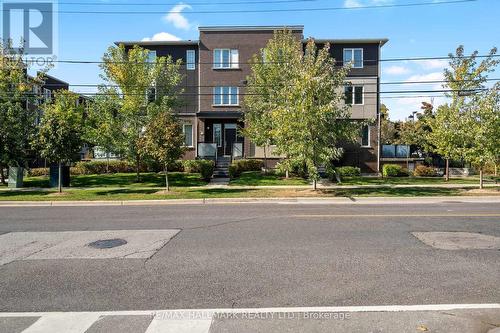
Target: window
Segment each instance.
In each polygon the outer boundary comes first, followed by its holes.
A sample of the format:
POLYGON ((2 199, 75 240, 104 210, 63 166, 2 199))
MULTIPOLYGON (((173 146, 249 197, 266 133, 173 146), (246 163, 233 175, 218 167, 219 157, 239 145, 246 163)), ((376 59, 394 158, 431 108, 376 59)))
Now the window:
POLYGON ((148 63, 154 63, 156 60, 156 51, 152 50, 151 49, 148 53, 147 60, 148 63))
POLYGON ((193 135, 192 124, 185 124, 183 125, 184 141, 184 145, 188 147, 193 147, 193 135))
POLYGON ((362 129, 361 130, 361 146, 364 147, 370 147, 370 127, 367 125, 363 125, 362 129))
POLYGON ((239 68, 239 53, 237 49, 215 49, 214 52, 213 68, 221 69, 239 68))
POLYGON ((195 64, 195 50, 187 50, 186 53, 186 66, 187 70, 195 70, 196 65, 195 64))
POLYGON ((213 127, 213 142, 217 143, 218 148, 219 147, 222 147, 222 135, 221 124, 214 124, 213 127))
POLYGON ((363 49, 361 48, 348 48, 343 50, 343 60, 344 64, 351 63, 352 63, 353 68, 363 68, 363 49))
POLYGON ((48 88, 43 88, 43 96, 45 101, 50 101, 52 97, 52 93, 51 90, 47 89, 48 88))
POLYGON ((354 104, 355 105, 362 105, 364 102, 363 86, 346 86, 345 89, 345 103, 350 105, 354 104))
POLYGON ((213 90, 213 104, 216 105, 239 105, 239 88, 237 87, 219 86, 220 87, 215 87, 213 90))

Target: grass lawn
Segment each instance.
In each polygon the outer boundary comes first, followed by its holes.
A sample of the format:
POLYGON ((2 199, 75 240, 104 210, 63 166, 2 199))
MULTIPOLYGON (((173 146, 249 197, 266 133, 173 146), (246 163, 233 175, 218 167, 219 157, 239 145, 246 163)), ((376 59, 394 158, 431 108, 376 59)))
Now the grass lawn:
MULTIPOLYGON (((451 178, 447 183, 443 177, 390 177, 386 178, 370 177, 348 177, 343 179, 341 185, 385 185, 389 184, 392 185, 422 185, 445 184, 479 184, 479 177, 461 177, 451 178)), ((493 177, 485 177, 484 182, 487 183, 494 183, 493 177)))
MULTIPOLYGON (((125 187, 129 188, 146 187, 165 187, 165 179, 164 175, 155 173, 141 173, 142 182, 136 182, 136 177, 135 173, 118 173, 116 174, 88 175, 71 176, 71 187, 84 187, 88 188, 99 187, 125 187)), ((193 174, 176 172, 169 173, 169 182, 171 186, 176 187, 202 186, 207 184, 207 182, 201 179, 199 174, 191 173, 193 174)), ((49 188, 49 178, 41 176, 42 177, 24 177, 24 186, 27 187, 49 188)))
MULTIPOLYGON (((402 196, 406 197, 439 196, 478 195, 478 193, 471 190, 456 188, 452 189, 440 188, 374 188, 352 189, 331 189, 314 191, 310 189, 269 189, 261 188, 257 189, 231 188, 227 189, 215 188, 173 188, 170 194, 158 193, 158 188, 131 188, 110 189, 67 189, 63 195, 57 194, 55 190, 46 190, 0 191, 0 201, 49 201, 82 200, 94 201, 99 200, 143 200, 221 198, 255 198, 278 197, 341 197, 372 196, 376 197, 385 196, 402 196)), ((488 189, 486 193, 479 193, 489 195, 500 195, 500 188, 488 189)))
POLYGON ((287 179, 285 177, 281 177, 274 174, 264 174, 259 171, 251 171, 247 172, 243 172, 239 178, 233 179, 230 181, 230 185, 245 186, 259 186, 282 185, 308 185, 309 181, 306 179, 295 177, 291 177, 287 179))

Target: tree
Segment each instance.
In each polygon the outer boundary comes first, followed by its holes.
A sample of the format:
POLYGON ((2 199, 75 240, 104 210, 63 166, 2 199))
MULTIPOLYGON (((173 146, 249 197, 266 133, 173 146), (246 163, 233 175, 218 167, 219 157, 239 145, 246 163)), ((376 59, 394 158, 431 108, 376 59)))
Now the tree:
POLYGON ((448 160, 453 157, 462 158, 471 163, 479 163, 481 176, 480 187, 482 187, 482 164, 481 159, 477 159, 478 154, 484 154, 490 158, 496 153, 492 152, 481 151, 485 133, 492 133, 490 129, 484 128, 492 124, 483 124, 484 119, 490 119, 488 112, 495 112, 495 105, 487 104, 495 102, 495 90, 498 86, 491 89, 486 88, 488 74, 492 72, 499 62, 495 57, 497 52, 496 48, 491 49, 488 56, 479 63, 477 61, 478 51, 474 51, 469 57, 465 55, 463 46, 459 46, 454 54, 449 54, 449 68, 443 70, 446 82, 443 87, 449 89, 447 96, 451 99, 450 103, 438 108, 434 119, 431 123, 432 135, 429 136, 430 140, 436 147, 436 151, 446 157, 448 170, 448 160))
POLYGON ((382 104, 380 108, 381 116, 381 144, 392 144, 395 142, 397 133, 396 124, 392 121, 390 120, 389 113, 389 109, 385 106, 387 105, 382 104))
POLYGON ((141 140, 141 149, 144 155, 150 156, 164 166, 166 191, 170 190, 168 178, 168 165, 180 158, 184 152, 184 135, 182 131, 182 127, 178 119, 174 116, 170 107, 166 97, 160 105, 153 104, 149 105, 149 111, 152 116, 151 120, 147 126, 141 140))
POLYGON ((270 113, 264 116, 257 114, 257 119, 263 120, 266 126, 260 126, 263 131, 269 125, 272 140, 276 146, 277 153, 287 156, 287 160, 301 162, 307 171, 315 189, 319 178, 318 167, 329 163, 340 156, 342 149, 336 146, 338 142, 344 139, 353 139, 358 133, 358 124, 351 122, 349 109, 344 103, 344 80, 349 67, 336 67, 334 59, 330 56, 328 44, 319 50, 314 40, 309 40, 304 51, 301 41, 289 31, 282 31, 276 33, 263 52, 263 58, 253 66, 249 82, 249 92, 258 92, 264 96, 249 103, 253 109, 260 108, 270 113))
POLYGON ((119 95, 115 88, 99 87, 99 92, 92 101, 87 111, 87 115, 85 133, 85 139, 89 142, 105 151, 107 155, 107 159, 108 163, 106 172, 109 172, 109 154, 112 153, 119 156, 124 154, 125 149, 122 145, 126 140, 124 130, 124 121, 120 112, 121 104, 121 100, 119 95))
MULTIPOLYGON (((129 49, 122 45, 110 47, 103 57, 101 68, 104 72, 101 76, 106 82, 113 86, 117 86, 121 97, 118 117, 122 123, 121 134, 116 137, 116 144, 127 158, 136 162, 137 181, 140 181, 140 167, 141 158, 139 146, 143 130, 148 124, 151 118, 148 112, 148 104, 163 101, 163 97, 167 97, 166 101, 172 106, 177 102, 178 94, 183 91, 177 88, 183 76, 179 73, 181 60, 174 62, 171 57, 158 57, 152 62, 149 56, 151 52, 136 45, 129 49)), ((107 118, 102 121, 111 120, 107 118)))
POLYGON ((51 162, 57 162, 59 170, 58 190, 62 193, 62 165, 63 163, 72 161, 81 149, 82 145, 83 119, 84 109, 82 105, 77 105, 79 96, 72 92, 61 90, 55 94, 53 103, 47 103, 42 106, 43 114, 39 130, 36 139, 36 146, 38 146, 40 155, 51 162))
POLYGON ((37 97, 33 93, 35 85, 41 84, 43 75, 46 69, 40 71, 36 77, 28 77, 27 72, 30 64, 23 61, 24 52, 22 48, 18 51, 14 51, 11 44, 4 44, 0 43, 0 182, 5 183, 4 167, 9 166, 26 166, 30 147, 30 143, 36 130, 33 125, 37 115, 37 111, 34 105, 37 97))

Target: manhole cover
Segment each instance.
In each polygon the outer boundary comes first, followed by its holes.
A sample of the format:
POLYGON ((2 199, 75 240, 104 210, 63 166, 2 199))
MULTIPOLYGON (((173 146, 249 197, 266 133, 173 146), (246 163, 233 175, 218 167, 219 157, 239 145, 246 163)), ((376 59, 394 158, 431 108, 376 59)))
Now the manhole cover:
POLYGON ((88 244, 89 247, 100 249, 107 249, 116 247, 121 246, 127 244, 127 240, 116 238, 118 239, 112 239, 98 240, 94 242, 88 244))

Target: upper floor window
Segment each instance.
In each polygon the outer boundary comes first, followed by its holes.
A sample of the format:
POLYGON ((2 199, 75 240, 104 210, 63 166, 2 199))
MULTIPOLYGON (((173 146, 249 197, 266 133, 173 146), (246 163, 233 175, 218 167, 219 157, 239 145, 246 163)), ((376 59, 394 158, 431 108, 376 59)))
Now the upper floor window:
POLYGON ((195 70, 196 67, 195 62, 195 50, 187 50, 186 53, 186 66, 187 70, 195 70))
POLYGON ((150 63, 154 63, 156 60, 156 51, 152 50, 150 50, 148 51, 147 62, 150 63))
POLYGON ((345 103, 350 105, 354 104, 355 105, 362 105, 364 102, 364 97, 363 90, 364 92, 363 86, 346 86, 345 89, 345 103))
POLYGON ((214 87, 213 92, 213 104, 216 105, 239 105, 239 88, 237 87, 221 86, 217 87, 214 87))
POLYGON ((213 68, 221 69, 239 68, 239 53, 237 49, 214 49, 214 61, 213 68))
POLYGON ((50 101, 52 97, 52 91, 46 88, 43 88, 43 96, 45 101, 50 101))
POLYGON ((344 64, 351 63, 353 68, 363 68, 363 49, 361 48, 345 48, 343 51, 343 62, 344 64))

